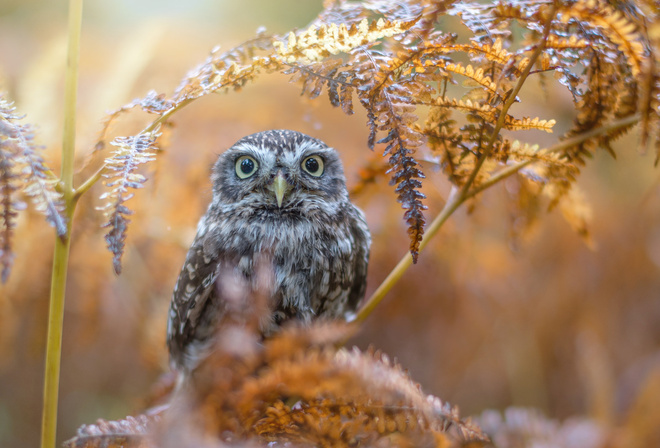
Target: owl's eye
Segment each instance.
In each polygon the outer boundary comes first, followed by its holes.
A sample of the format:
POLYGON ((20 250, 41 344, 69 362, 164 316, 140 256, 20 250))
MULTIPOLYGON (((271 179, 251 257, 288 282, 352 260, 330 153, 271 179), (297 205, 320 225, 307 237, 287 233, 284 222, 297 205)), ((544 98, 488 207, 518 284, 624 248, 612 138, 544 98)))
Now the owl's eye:
POLYGON ((247 156, 240 156, 236 162, 235 169, 237 176, 241 179, 245 179, 253 175, 257 171, 258 165, 257 161, 253 157, 247 156))
POLYGON ((319 177, 323 174, 324 170, 324 163, 322 158, 318 155, 314 155, 308 157, 304 159, 302 163, 302 167, 306 172, 315 177, 319 177))

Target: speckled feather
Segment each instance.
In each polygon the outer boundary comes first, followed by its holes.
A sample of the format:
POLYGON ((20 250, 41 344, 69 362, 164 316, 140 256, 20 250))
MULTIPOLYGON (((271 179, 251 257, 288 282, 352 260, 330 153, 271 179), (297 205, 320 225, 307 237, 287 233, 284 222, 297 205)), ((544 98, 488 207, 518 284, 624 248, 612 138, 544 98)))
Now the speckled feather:
POLYGON ((213 200, 198 225, 197 233, 188 253, 173 294, 168 323, 168 345, 173 366, 180 371, 192 370, 205 354, 212 341, 222 317, 228 298, 223 283, 231 276, 240 278, 248 290, 256 286, 255 266, 265 254, 272 265, 272 285, 270 294, 271 318, 261 324, 261 332, 267 336, 286 320, 309 321, 316 318, 341 318, 354 311, 365 292, 370 236, 363 213, 349 202, 342 165, 337 152, 320 141, 301 133, 285 130, 273 130, 250 135, 240 140, 220 156, 213 169, 213 200), (241 180, 235 171, 238 158, 248 155, 258 162, 255 175, 241 180), (278 172, 283 174, 290 187, 279 208, 274 194, 268 187, 278 172), (323 159, 324 172, 316 178, 303 170, 301 164, 310 155, 318 155, 323 159))

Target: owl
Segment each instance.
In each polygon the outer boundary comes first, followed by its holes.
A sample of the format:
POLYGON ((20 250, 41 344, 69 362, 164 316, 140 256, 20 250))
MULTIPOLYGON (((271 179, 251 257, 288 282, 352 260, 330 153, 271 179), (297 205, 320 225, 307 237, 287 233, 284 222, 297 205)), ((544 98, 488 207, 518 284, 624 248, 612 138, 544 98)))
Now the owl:
POLYGON ((265 260, 271 272, 268 296, 270 314, 259 324, 261 334, 267 336, 289 320, 308 322, 315 319, 340 319, 350 315, 364 296, 371 238, 363 213, 350 202, 340 159, 336 151, 319 140, 298 132, 287 130, 271 130, 244 137, 220 155, 212 170, 213 198, 204 216, 199 221, 197 231, 174 289, 168 318, 167 342, 173 367, 179 371, 192 371, 208 352, 218 334, 217 328, 227 308, 231 288, 227 288, 226 281, 238 277, 246 288, 254 287, 259 260, 265 260))

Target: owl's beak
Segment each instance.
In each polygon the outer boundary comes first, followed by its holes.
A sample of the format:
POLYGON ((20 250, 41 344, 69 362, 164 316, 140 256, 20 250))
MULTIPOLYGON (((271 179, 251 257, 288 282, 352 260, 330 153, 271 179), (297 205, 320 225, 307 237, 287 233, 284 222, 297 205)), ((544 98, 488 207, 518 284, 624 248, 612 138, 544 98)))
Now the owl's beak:
POLYGON ((280 170, 276 176, 273 180, 268 189, 272 191, 275 195, 278 207, 281 208, 283 199, 285 195, 291 188, 291 186, 285 178, 282 172, 280 170))

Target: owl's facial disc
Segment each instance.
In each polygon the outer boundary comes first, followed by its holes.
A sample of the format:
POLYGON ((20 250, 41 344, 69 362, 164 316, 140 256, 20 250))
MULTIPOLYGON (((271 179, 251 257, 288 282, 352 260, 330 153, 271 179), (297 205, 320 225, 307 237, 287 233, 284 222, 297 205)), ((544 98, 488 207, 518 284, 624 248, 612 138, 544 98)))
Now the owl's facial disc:
POLYGON ((274 192, 277 203, 279 209, 282 207, 282 202, 285 195, 291 190, 292 186, 286 179, 284 175, 281 170, 280 170, 269 185, 267 187, 268 190, 274 192))

